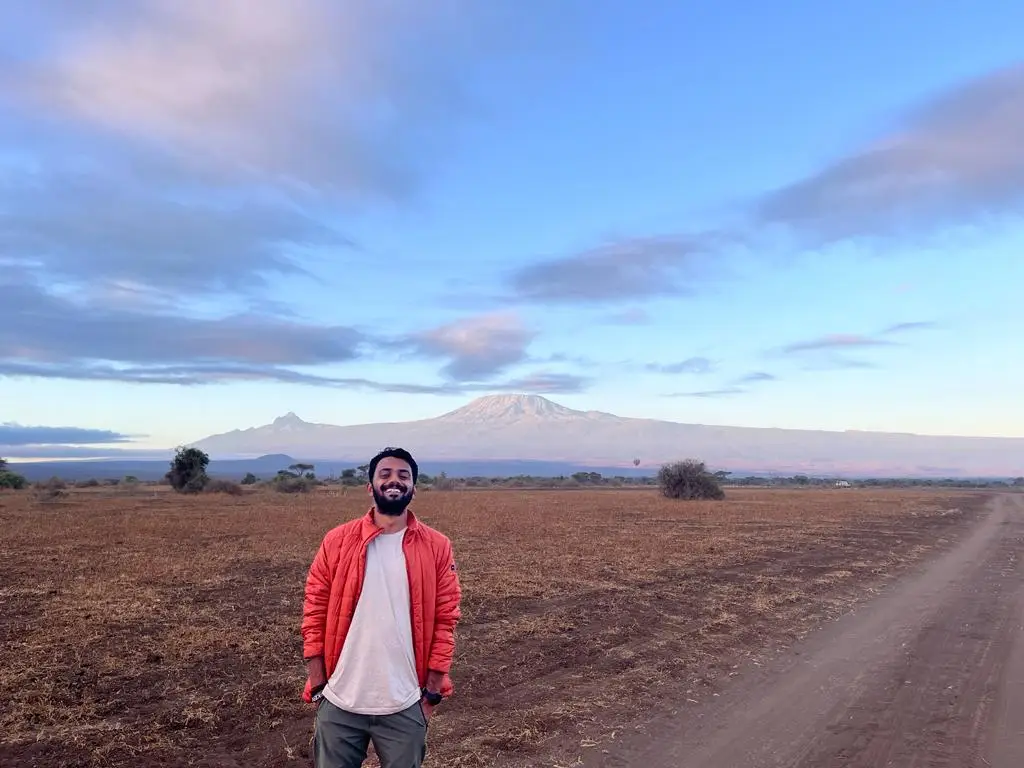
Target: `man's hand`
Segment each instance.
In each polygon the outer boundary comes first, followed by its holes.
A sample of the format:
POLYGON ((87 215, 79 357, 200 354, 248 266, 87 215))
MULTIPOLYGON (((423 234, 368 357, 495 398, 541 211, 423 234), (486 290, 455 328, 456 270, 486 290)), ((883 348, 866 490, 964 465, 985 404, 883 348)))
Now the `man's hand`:
POLYGON ((444 678, 444 673, 435 670, 428 669, 426 680, 426 688, 428 691, 435 692, 440 691, 444 678))
MULTIPOLYGON (((310 684, 310 688, 314 690, 319 686, 326 682, 326 673, 324 660, 322 656, 318 656, 307 660, 307 672, 310 684)), ((318 708, 320 702, 314 702, 313 707, 318 708)))
MULTIPOLYGON (((425 688, 429 692, 435 692, 440 691, 444 676, 443 673, 428 668, 427 680, 425 688)), ((425 696, 421 698, 421 704, 428 723, 437 705, 430 705, 425 696)))

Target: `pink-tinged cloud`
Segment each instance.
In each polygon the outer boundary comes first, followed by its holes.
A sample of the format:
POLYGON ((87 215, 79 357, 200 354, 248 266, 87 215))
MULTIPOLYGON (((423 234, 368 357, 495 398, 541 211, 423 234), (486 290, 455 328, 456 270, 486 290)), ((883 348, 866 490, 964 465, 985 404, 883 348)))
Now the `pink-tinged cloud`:
POLYGON ((812 339, 791 344, 784 347, 783 351, 787 353, 793 353, 809 351, 846 349, 885 346, 890 346, 894 342, 857 334, 831 334, 812 339))
POLYGON ((999 70, 963 83, 907 115, 899 128, 810 175, 767 196, 756 209, 764 222, 790 224, 800 230, 835 238, 933 225, 942 221, 987 212, 1014 212, 1024 196, 1024 63, 999 70))
POLYGON ((526 326, 515 312, 496 312, 462 319, 413 335, 400 343, 413 348, 420 355, 449 360, 441 371, 453 380, 474 380, 490 378, 510 367, 526 360, 528 347, 538 333, 526 326))
POLYGON ((93 18, 72 14, 54 39, 45 59, 0 73, 4 86, 19 94, 23 103, 168 153, 197 172, 257 176, 272 183, 289 182, 296 188, 320 187, 357 198, 406 194, 411 183, 410 165, 425 159, 423 139, 438 125, 438 118, 456 104, 457 59, 482 46, 469 32, 487 13, 462 0, 372 2, 368 0, 258 0, 140 0, 97 9, 93 18))

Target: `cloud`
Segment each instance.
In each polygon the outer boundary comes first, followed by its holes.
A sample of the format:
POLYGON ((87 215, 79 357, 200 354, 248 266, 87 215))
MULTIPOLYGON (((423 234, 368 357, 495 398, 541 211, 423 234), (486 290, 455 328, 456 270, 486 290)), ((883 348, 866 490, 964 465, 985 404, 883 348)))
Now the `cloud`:
POLYGON ((713 270, 708 254, 710 241, 704 237, 675 236, 655 237, 620 238, 574 254, 537 262, 515 270, 508 276, 508 287, 513 300, 549 304, 578 304, 627 301, 692 293, 696 286, 712 278, 713 270))
POLYGON ((561 373, 536 372, 522 377, 509 380, 497 386, 491 385, 488 389, 481 385, 478 391, 501 391, 517 393, 546 394, 572 394, 584 391, 592 384, 592 378, 578 375, 561 373))
POLYGON ((448 113, 463 107, 456 73, 465 56, 486 50, 485 34, 475 37, 469 33, 490 15, 469 3, 447 0, 426 5, 404 0, 385 3, 320 0, 262 0, 258 15, 245 0, 148 0, 99 4, 90 16, 71 11, 67 3, 52 14, 45 56, 5 62, 5 90, 16 95, 20 105, 62 122, 74 121, 101 134, 130 140, 169 155, 203 173, 325 189, 349 198, 405 196, 415 185, 423 163, 443 145, 436 134, 448 113))
POLYGON ((931 321, 907 321, 893 324, 885 327, 873 334, 829 334, 784 345, 777 353, 786 356, 800 356, 816 358, 813 370, 855 369, 876 367, 873 363, 849 358, 839 353, 876 348, 887 348, 897 346, 903 343, 885 337, 938 328, 938 324, 931 321))
POLYGON ((102 381, 147 384, 170 384, 184 386, 200 386, 222 384, 239 381, 262 381, 386 393, 451 395, 480 392, 524 392, 559 394, 579 393, 589 387, 592 378, 572 374, 537 372, 502 381, 480 382, 461 382, 447 381, 437 384, 380 381, 361 377, 331 377, 299 372, 275 366, 243 365, 201 365, 122 367, 106 365, 31 364, 0 361, 0 378, 11 377, 55 378, 76 381, 102 381))
POLYGON ((93 287, 114 285, 162 295, 164 302, 173 302, 177 295, 237 293, 264 287, 270 274, 306 274, 301 257, 315 248, 352 249, 352 241, 293 206, 233 194, 214 201, 199 188, 174 186, 174 181, 160 176, 135 180, 110 169, 87 174, 57 171, 31 174, 13 174, 0 184, 0 257, 26 259, 50 280, 60 280, 93 287))
MULTIPOLYGON (((462 86, 466 73, 516 44, 505 21, 508 4, 481 6, 464 0, 371 2, 367 0, 266 0, 255 15, 243 0, 105 0, 84 10, 68 2, 42 2, 22 16, 33 55, 0 54, 0 263, 7 278, 0 282, 0 361, 4 375, 194 384, 245 379, 318 383, 337 381, 287 368, 353 361, 363 336, 349 328, 314 325, 300 321, 271 294, 281 276, 316 278, 317 260, 362 257, 345 230, 352 215, 365 207, 409 203, 422 189, 476 109, 462 86), (210 306, 233 307, 212 315, 210 306)), ((486 354, 455 355, 451 375, 463 375, 486 354)))
POLYGON ((0 442, 0 456, 10 457, 13 465, 20 458, 45 459, 105 459, 144 460, 167 460, 173 455, 173 451, 149 449, 132 449, 104 447, 91 447, 67 445, 5 445, 0 442))
POLYGON ((663 364, 651 363, 646 366, 646 370, 660 373, 673 374, 703 374, 710 373, 713 369, 713 365, 712 361, 704 357, 691 357, 682 361, 668 364, 663 364))
POLYGON ((121 443, 131 441, 131 437, 115 431, 72 427, 26 426, 11 422, 0 424, 0 446, 8 447, 19 446, 66 445, 79 445, 121 443))
POLYGON ((801 231, 830 238, 899 232, 911 228, 930 227, 984 213, 1014 213, 1024 198, 1024 92, 1024 64, 1017 64, 960 84, 905 115, 898 127, 877 141, 830 164, 810 176, 773 192, 754 206, 757 219, 763 223, 789 225, 801 231))
POLYGON ((511 44, 504 4, 485 7, 462 0, 372 2, 368 0, 265 0, 256 15, 245 0, 108 0, 90 5, 88 14, 72 3, 44 2, 20 19, 34 55, 0 58, 0 258, 15 256, 46 278, 81 282, 86 289, 123 282, 165 292, 167 301, 204 294, 247 294, 266 286, 268 274, 309 275, 309 254, 344 251, 354 245, 338 223, 364 206, 407 201, 419 191, 474 110, 462 85, 470 62, 481 64, 511 44))
POLYGON ((812 371, 859 370, 877 368, 877 364, 867 361, 848 357, 848 353, 879 348, 887 348, 896 346, 897 342, 879 337, 885 335, 885 330, 875 335, 855 334, 830 334, 788 344, 769 354, 775 356, 799 358, 801 370, 812 371))
POLYGON ((745 389, 737 387, 727 387, 719 389, 672 393, 663 396, 667 397, 708 398, 726 397, 745 393, 745 389))
POLYGON ((506 284, 514 300, 550 304, 608 303, 697 295, 731 259, 731 246, 742 246, 760 260, 771 259, 779 227, 814 245, 850 238, 926 232, 988 214, 1017 214, 1024 199, 1024 76, 1024 64, 1018 64, 963 82, 901 116, 895 129, 810 174, 759 197, 744 207, 744 222, 713 234, 698 232, 652 237, 639 235, 619 239, 594 248, 537 262, 511 274, 506 284))
POLYGON ((380 339, 348 326, 324 326, 256 314, 239 314, 208 318, 188 317, 176 312, 104 304, 51 294, 30 282, 7 283, 0 279, 0 378, 38 378, 195 386, 243 381, 257 381, 411 394, 449 394, 496 390, 575 393, 589 386, 590 377, 542 371, 505 380, 494 380, 509 368, 534 361, 527 352, 536 332, 525 327, 515 314, 499 313, 467 318, 401 339, 380 339), (383 348, 444 361, 441 383, 383 382, 361 377, 325 376, 293 368, 350 362, 383 348))
POLYGON ((835 354, 829 354, 812 359, 802 364, 800 370, 809 371, 830 371, 853 370, 870 370, 879 368, 878 364, 868 361, 843 356, 835 354))
POLYGON ((0 360, 0 377, 18 377, 51 378, 78 381, 103 381, 145 384, 168 384, 188 386, 229 383, 239 381, 261 381, 324 386, 358 386, 372 384, 368 380, 332 378, 303 373, 272 365, 222 363, 216 364, 149 365, 137 366, 114 365, 90 362, 64 363, 26 363, 0 360))
POLYGON ((399 340, 396 346, 410 349, 418 356, 448 360, 442 369, 442 374, 455 381, 488 379, 527 359, 528 347, 537 335, 536 331, 525 327, 517 314, 509 312, 496 312, 462 319, 399 340))
POLYGON ((831 334, 786 345, 782 351, 786 353, 798 353, 802 352, 887 346, 893 345, 894 342, 858 334, 831 334))
POLYGON ((186 317, 177 312, 151 312, 86 303, 53 295, 30 283, 6 284, 0 280, 0 358, 9 374, 20 365, 24 375, 29 375, 27 365, 40 372, 50 369, 66 375, 70 368, 79 367, 87 379, 90 365, 107 363, 129 366, 137 380, 144 380, 146 370, 162 376, 166 366, 289 365, 311 365, 349 361, 359 357, 363 334, 351 328, 309 325, 297 321, 242 314, 211 318, 186 317))
MULTIPOLYGON (((777 376, 763 371, 755 371, 734 379, 728 384, 716 389, 701 390, 671 393, 663 396, 677 398, 681 397, 706 399, 733 396, 747 393, 749 391, 746 385, 779 380, 777 376)), ((702 373, 709 372, 701 370, 702 373)))
POLYGON ((745 384, 762 382, 777 381, 778 377, 770 373, 757 371, 758 372, 752 372, 741 377, 737 381, 738 384, 745 384))
POLYGON ((891 325, 881 330, 879 334, 886 335, 895 334, 913 331, 924 330, 929 330, 938 328, 938 324, 930 321, 916 321, 914 322, 904 322, 891 325))

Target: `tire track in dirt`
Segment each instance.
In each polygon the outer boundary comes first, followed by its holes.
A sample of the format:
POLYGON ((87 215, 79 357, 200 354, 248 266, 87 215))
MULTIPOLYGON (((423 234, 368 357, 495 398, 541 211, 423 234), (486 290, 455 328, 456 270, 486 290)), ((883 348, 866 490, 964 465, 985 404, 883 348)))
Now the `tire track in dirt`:
POLYGON ((692 706, 682 702, 676 715, 647 725, 646 734, 599 755, 591 753, 585 765, 622 768, 641 765, 647 768, 879 768, 890 765, 911 768, 1021 768, 1024 757, 1024 495, 1007 494, 994 500, 987 515, 960 544, 885 590, 882 595, 820 630, 779 658, 759 668, 746 669, 711 702, 692 706))

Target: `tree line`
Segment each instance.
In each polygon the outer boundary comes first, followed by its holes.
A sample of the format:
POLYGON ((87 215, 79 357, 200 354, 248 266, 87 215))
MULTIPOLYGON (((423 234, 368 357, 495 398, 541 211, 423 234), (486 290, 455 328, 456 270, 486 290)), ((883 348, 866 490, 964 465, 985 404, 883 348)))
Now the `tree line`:
MULTIPOLYGON (((853 487, 917 487, 994 489, 1005 488, 1024 488, 1024 477, 1001 479, 926 478, 846 478, 797 474, 789 476, 767 475, 734 476, 730 471, 708 469, 698 458, 664 464, 655 475, 607 475, 590 470, 555 476, 536 476, 523 474, 503 477, 483 476, 449 476, 443 471, 435 475, 420 473, 419 486, 438 490, 465 489, 551 489, 657 487, 667 496, 675 498, 722 498, 725 487, 790 487, 794 488, 853 487)), ((208 475, 210 457, 199 448, 178 448, 162 481, 182 493, 214 492, 240 494, 245 486, 259 486, 283 493, 304 493, 321 486, 359 487, 368 483, 368 463, 324 477, 317 477, 315 464, 298 462, 282 468, 269 477, 261 478, 250 472, 238 482, 208 475)), ((11 470, 7 462, 0 457, 0 488, 19 490, 31 485, 25 477, 11 470)), ((134 486, 140 484, 136 477, 127 477, 122 480, 86 480, 75 483, 77 487, 124 484, 134 486)), ((52 478, 44 484, 50 487, 63 482, 58 478, 52 478)))

